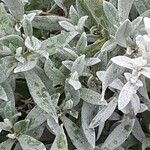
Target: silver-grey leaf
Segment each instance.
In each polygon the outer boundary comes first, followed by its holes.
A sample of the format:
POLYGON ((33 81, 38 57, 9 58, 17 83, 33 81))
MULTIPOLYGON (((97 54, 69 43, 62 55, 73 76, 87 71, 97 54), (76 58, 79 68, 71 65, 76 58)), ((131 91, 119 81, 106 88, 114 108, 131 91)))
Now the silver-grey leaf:
POLYGON ((88 103, 84 102, 82 108, 81 116, 82 120, 81 119, 82 123, 82 128, 85 135, 88 141, 94 149, 95 146, 95 132, 94 128, 89 128, 89 125, 93 117, 93 114, 97 111, 96 106, 93 105, 88 103))
POLYGON ((127 47, 127 38, 129 37, 132 30, 132 22, 131 24, 130 20, 126 19, 120 26, 117 31, 115 35, 116 42, 121 46, 123 47, 127 47))
POLYGON ((89 150, 93 150, 92 146, 89 144, 84 134, 81 129, 82 128, 79 128, 76 124, 66 117, 64 117, 62 118, 63 124, 64 126, 67 132, 67 133, 69 136, 72 142, 77 149, 84 150, 88 149, 89 150))
POLYGON ((40 108, 47 112, 49 114, 56 119, 57 119, 57 116, 55 108, 53 104, 52 103, 51 98, 44 84, 39 77, 34 71, 29 71, 24 73, 25 75, 25 76, 27 83, 29 89, 32 96, 34 100, 40 108))
POLYGON ((101 148, 104 149, 114 150, 118 147, 121 146, 128 137, 132 131, 132 129, 134 125, 135 120, 134 119, 130 119, 128 118, 127 120, 123 120, 121 124, 116 127, 107 138, 103 144, 101 148))
POLYGON ((90 103, 94 105, 107 105, 107 102, 105 101, 101 101, 101 97, 102 97, 100 93, 99 95, 99 93, 89 89, 85 88, 81 88, 80 91, 80 95, 81 99, 82 99, 86 102, 90 103))
POLYGON ((57 134, 53 143, 50 150, 68 150, 68 145, 66 136, 64 132, 63 126, 61 125, 58 133, 57 134))
POLYGON ((97 127, 101 122, 104 122, 111 116, 115 109, 117 105, 117 98, 116 97, 114 98, 109 102, 107 106, 100 110, 92 120, 89 126, 91 128, 97 127))
POLYGON ((12 0, 14 1, 10 0, 2 0, 4 1, 6 5, 9 9, 11 13, 15 18, 16 19, 19 21, 21 21, 23 17, 24 11, 24 5, 22 1, 20 0, 12 0))
POLYGON ((36 150, 40 150, 38 149, 42 150, 46 150, 45 146, 44 145, 44 144, 30 136, 26 135, 22 135, 22 136, 18 138, 18 140, 23 150, 34 150, 32 149, 36 150))

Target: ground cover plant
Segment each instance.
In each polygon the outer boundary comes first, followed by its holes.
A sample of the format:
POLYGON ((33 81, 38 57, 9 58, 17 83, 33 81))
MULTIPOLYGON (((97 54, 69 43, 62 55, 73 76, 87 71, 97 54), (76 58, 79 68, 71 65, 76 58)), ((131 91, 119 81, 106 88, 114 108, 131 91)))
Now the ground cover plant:
POLYGON ((150 0, 46 0, 1 0, 0 3, 0 150, 145 150, 150 148, 150 101, 149 97, 150 93, 150 0))

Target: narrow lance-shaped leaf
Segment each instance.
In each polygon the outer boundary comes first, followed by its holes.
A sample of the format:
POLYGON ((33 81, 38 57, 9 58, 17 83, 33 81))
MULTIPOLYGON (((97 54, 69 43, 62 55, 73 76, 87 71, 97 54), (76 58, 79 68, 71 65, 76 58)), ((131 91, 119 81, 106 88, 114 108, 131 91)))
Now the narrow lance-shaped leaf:
POLYGON ((110 23, 114 24, 112 25, 117 25, 118 27, 119 23, 119 17, 117 9, 113 6, 110 2, 104 1, 104 4, 103 5, 105 14, 110 23))
POLYGON ((85 67, 85 55, 82 55, 75 60, 71 69, 71 72, 74 73, 76 71, 80 77, 80 74, 81 76, 83 72, 85 67))
POLYGON ((36 66, 38 60, 37 59, 35 56, 35 55, 31 56, 28 57, 30 57, 29 60, 28 60, 23 63, 18 62, 18 64, 16 68, 14 69, 14 73, 24 72, 32 69, 36 66))
POLYGON ((47 115, 47 124, 49 128, 50 132, 56 135, 58 134, 59 128, 59 123, 54 120, 51 116, 47 115))
POLYGON ((59 22, 60 26, 62 26, 66 31, 73 32, 77 30, 76 26, 75 26, 69 22, 67 21, 61 21, 59 22))
POLYGON ((48 78, 44 70, 38 66, 37 65, 34 69, 35 72, 40 78, 46 87, 48 91, 50 94, 50 95, 54 93, 55 91, 54 87, 52 86, 48 86, 51 85, 52 85, 52 81, 48 78))
POLYGON ((98 127, 98 131, 96 139, 98 140, 100 137, 104 128, 105 124, 105 122, 101 122, 98 127))
POLYGON ((100 59, 95 57, 96 58, 92 57, 94 58, 86 58, 85 60, 86 64, 84 65, 88 66, 91 66, 97 64, 101 61, 100 59))
POLYGON ((79 31, 80 33, 81 31, 81 34, 84 29, 85 23, 88 18, 88 16, 84 16, 80 18, 78 22, 77 27, 79 31))
POLYGON ((76 48, 76 50, 78 54, 82 54, 82 53, 87 45, 87 36, 85 32, 83 32, 80 38, 77 43, 76 48))
POLYGON ((9 82, 7 81, 6 81, 2 83, 2 87, 3 87, 6 93, 8 100, 11 104, 12 105, 8 108, 12 109, 10 110, 12 113, 12 115, 14 115, 16 111, 15 104, 15 99, 13 90, 9 82))
POLYGON ((118 109, 121 110, 127 106, 133 97, 133 96, 136 92, 135 87, 129 82, 127 82, 122 89, 119 95, 118 104, 118 109))
POLYGON ((108 103, 107 107, 105 107, 96 114, 96 115, 91 122, 90 125, 91 128, 96 127, 102 122, 104 122, 111 116, 115 109, 117 105, 117 98, 116 97, 108 103))
POLYGON ((130 20, 126 19, 120 26, 117 31, 115 35, 116 42, 121 46, 123 47, 127 47, 127 39, 130 35, 132 30, 132 22, 131 24, 130 20))
POLYGON ((70 95, 72 100, 73 100, 73 105, 76 106, 80 101, 80 91, 78 90, 76 90, 72 87, 74 86, 69 85, 71 84, 66 83, 66 91, 68 91, 70 95))
POLYGON ((134 126, 132 132, 132 133, 135 137, 136 139, 142 143, 146 137, 144 131, 143 132, 142 127, 139 121, 138 122, 138 117, 137 119, 136 117, 134 126))
POLYGON ((32 23, 28 16, 29 15, 25 15, 23 19, 23 26, 24 32, 27 38, 27 36, 30 36, 30 38, 33 34, 32 23))
POLYGON ((61 27, 58 22, 60 21, 64 21, 68 20, 64 17, 53 15, 49 15, 47 16, 36 16, 33 21, 33 27, 38 28, 36 29, 41 29, 51 31, 56 31, 61 29, 61 27))
POLYGON ((69 16, 70 17, 72 22, 75 24, 76 24, 79 18, 79 14, 78 13, 74 7, 73 5, 70 7, 69 16))
POLYGON ((55 108, 52 103, 51 98, 44 84, 39 77, 34 71, 29 71, 24 73, 25 75, 25 76, 27 83, 28 86, 31 94, 34 100, 37 104, 38 106, 51 115, 56 119, 57 119, 57 116, 55 108))
POLYGON ((58 133, 57 134, 53 143, 50 150, 68 150, 68 145, 66 136, 64 132, 63 126, 61 124, 61 126, 58 133))
POLYGON ((92 127, 90 130, 89 125, 94 115, 92 114, 95 114, 97 110, 96 107, 96 106, 89 104, 85 102, 84 101, 82 108, 81 117, 82 115, 82 125, 83 131, 88 141, 94 149, 95 145, 95 131, 92 127))
POLYGON ((131 100, 131 104, 135 115, 138 113, 139 113, 141 105, 140 102, 139 96, 137 94, 133 94, 133 96, 131 100))
POLYGON ((122 22, 126 20, 126 18, 127 20, 132 6, 132 5, 134 1, 135 0, 125 0, 127 1, 122 0, 118 0, 118 8, 120 20, 122 22))
POLYGON ((11 105, 11 101, 8 101, 5 106, 4 108, 4 112, 5 118, 9 119, 10 121, 12 119, 13 115, 12 106, 11 105))
POLYGON ((61 119, 66 130, 72 142, 77 149, 81 149, 86 150, 86 149, 91 150, 93 150, 92 146, 89 144, 84 134, 80 128, 74 123, 69 119, 66 117, 64 117, 61 119))
POLYGON ((119 125, 114 129, 104 142, 101 148, 104 149, 109 149, 114 150, 118 147, 122 145, 120 144, 123 144, 130 134, 134 125, 135 120, 133 119, 131 119, 127 118, 129 119, 125 120, 119 125))
POLYGON ((12 34, 14 30, 13 27, 13 21, 11 20, 10 19, 8 14, 6 10, 5 11, 5 7, 3 3, 1 3, 0 6, 0 19, 1 21, 0 26, 1 34, 0 32, 0 37, 2 37, 9 34, 12 34))

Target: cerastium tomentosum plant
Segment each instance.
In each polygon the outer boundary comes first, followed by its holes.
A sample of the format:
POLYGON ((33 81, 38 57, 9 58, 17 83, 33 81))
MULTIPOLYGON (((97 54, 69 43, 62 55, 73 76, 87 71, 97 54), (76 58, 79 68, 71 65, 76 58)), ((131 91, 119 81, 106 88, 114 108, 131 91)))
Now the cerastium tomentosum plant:
POLYGON ((150 147, 150 123, 149 119, 150 111, 150 49, 150 0, 44 0, 2 0, 0 3, 0 150, 85 150, 144 150, 150 147))

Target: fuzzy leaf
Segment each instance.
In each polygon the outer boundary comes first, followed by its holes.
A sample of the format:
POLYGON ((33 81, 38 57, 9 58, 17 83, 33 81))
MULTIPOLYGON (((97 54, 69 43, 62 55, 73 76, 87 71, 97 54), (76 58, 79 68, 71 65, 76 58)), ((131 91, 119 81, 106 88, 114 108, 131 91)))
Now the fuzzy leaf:
POLYGON ((0 149, 3 150, 11 150, 12 147, 15 142, 15 140, 13 140, 9 139, 1 143, 0 144, 0 149))
POLYGON ((85 55, 81 55, 81 56, 77 58, 74 62, 72 67, 71 70, 72 73, 77 72, 79 76, 82 75, 83 71, 84 71, 85 63, 85 55))
POLYGON ((63 126, 61 126, 58 133, 57 134, 53 143, 50 150, 68 150, 68 148, 67 139, 63 129, 63 126))
POLYGON ((61 29, 60 25, 57 23, 60 21, 64 21, 68 20, 64 17, 59 16, 55 15, 50 15, 46 16, 36 16, 33 21, 33 27, 38 28, 36 29, 41 29, 51 31, 56 31, 61 29))
POLYGON ((127 1, 122 0, 118 0, 118 8, 120 20, 122 22, 126 20, 126 18, 127 20, 132 6, 132 5, 134 1, 135 0, 125 0, 127 1))
POLYGON ((23 150, 34 150, 32 149, 36 150, 40 149, 41 150, 46 150, 46 149, 44 145, 44 144, 39 141, 35 139, 30 136, 26 135, 22 135, 22 136, 18 138, 18 140, 23 150))
MULTIPOLYGON (((2 83, 2 87, 3 87, 6 93, 8 100, 8 101, 10 105, 9 104, 9 109, 12 109, 8 111, 11 111, 12 115, 14 115, 16 111, 15 104, 15 99, 14 92, 11 85, 8 81, 6 81, 2 83)), ((7 103, 6 106, 7 108, 7 103)))
POLYGON ((9 119, 10 121, 12 119, 13 115, 13 113, 11 105, 11 101, 8 101, 5 106, 4 108, 4 112, 5 118, 9 119))
POLYGON ((15 18, 16 19, 19 21, 21 21, 23 17, 24 11, 24 5, 22 1, 20 0, 12 0, 14 1, 10 0, 3 0, 8 8, 9 8, 9 10, 11 13, 15 18))
POLYGON ((78 13, 74 7, 75 6, 71 5, 69 13, 69 15, 73 23, 76 24, 79 18, 79 14, 78 13))
POLYGON ((53 66, 52 62, 48 60, 45 62, 44 69, 46 74, 50 79, 51 81, 52 79, 53 85, 53 86, 60 85, 64 85, 65 80, 65 76, 60 70, 53 66))
POLYGON ((123 47, 127 47, 127 42, 126 44, 127 39, 130 35, 132 28, 132 24, 127 18, 120 26, 117 31, 115 35, 116 42, 121 46, 123 47))
POLYGON ((133 68, 132 61, 133 60, 125 56, 115 56, 117 57, 113 57, 111 60, 112 62, 118 65, 126 68, 131 69, 133 68))
POLYGON ((47 124, 49 128, 50 132, 56 135, 58 134, 60 126, 59 125, 51 116, 48 116, 47 119, 47 124))
POLYGON ((29 89, 32 96, 34 100, 40 108, 47 112, 49 114, 56 119, 57 119, 56 111, 54 105, 52 103, 51 98, 44 84, 39 77, 34 71, 29 71, 24 73, 25 75, 25 76, 27 83, 29 89))
POLYGON ((31 37, 33 34, 32 23, 28 16, 26 14, 23 19, 23 24, 22 22, 23 26, 24 32, 27 38, 28 35, 29 36, 31 37))
POLYGON ((127 106, 133 97, 133 96, 136 92, 136 91, 133 85, 132 85, 128 82, 127 82, 122 89, 119 95, 118 104, 118 109, 121 110, 127 106))
POLYGON ((60 21, 59 24, 66 30, 70 32, 72 32, 76 31, 76 27, 69 22, 67 21, 60 21))
POLYGON ((47 115, 45 111, 44 111, 40 108, 41 107, 35 106, 29 113, 26 118, 26 119, 30 121, 29 123, 29 127, 28 130, 31 130, 39 126, 44 122, 46 121, 46 117, 45 116, 47 115))
POLYGON ((139 14, 140 14, 144 13, 147 9, 145 3, 145 1, 138 0, 134 0, 134 4, 139 14))
POLYGON ((98 93, 92 90, 85 88, 81 88, 80 91, 80 95, 81 99, 82 99, 86 102, 96 105, 107 105, 107 102, 105 101, 101 101, 101 95, 98 93))
POLYGON ((29 124, 29 120, 20 120, 22 121, 18 121, 18 122, 14 124, 14 131, 17 137, 18 136, 19 136, 26 133, 28 129, 29 124))
POLYGON ((136 139, 142 143, 146 137, 143 130, 142 129, 141 125, 140 124, 140 123, 136 117, 134 126, 132 132, 132 133, 135 137, 136 139))
POLYGON ((85 32, 83 32, 80 38, 77 43, 76 48, 76 50, 78 54, 82 54, 84 50, 87 45, 87 36, 85 32))
POLYGON ((5 91, 3 87, 1 85, 0 88, 0 99, 5 100, 3 101, 8 101, 8 99, 5 91))
POLYGON ((10 43, 15 47, 17 48, 20 47, 24 46, 24 40, 22 39, 23 38, 18 35, 16 35, 12 34, 12 35, 5 36, 1 38, 0 39, 0 43, 4 45, 9 47, 10 43))
POLYGON ((119 24, 119 17, 117 9, 113 6, 110 2, 104 1, 103 8, 104 6, 104 11, 107 18, 111 24, 116 25, 118 26, 119 24))
POLYGON ((36 66, 37 62, 37 59, 33 57, 35 56, 31 56, 31 60, 28 60, 23 63, 18 62, 20 63, 18 63, 16 68, 14 69, 14 73, 24 72, 32 69, 36 66))
POLYGON ((67 117, 63 117, 62 121, 63 121, 64 126, 72 142, 77 149, 81 149, 86 150, 84 149, 93 150, 92 146, 89 144, 84 134, 80 128, 74 123, 69 119, 67 117))
POLYGON ((105 107, 99 111, 96 115, 92 120, 90 124, 90 128, 92 128, 96 127, 102 122, 104 122, 111 116, 115 109, 117 105, 117 99, 115 98, 109 102, 107 106, 108 107, 105 107))
POLYGON ((133 96, 131 100, 131 104, 134 112, 136 116, 137 113, 139 113, 140 109, 140 100, 137 94, 133 94, 133 96))
POLYGON ((93 117, 93 115, 96 111, 96 106, 89 104, 85 102, 84 101, 82 108, 81 117, 82 115, 82 125, 83 131, 88 141, 94 149, 95 145, 95 130, 93 128, 89 128, 89 124, 91 121, 93 117))
POLYGON ((129 119, 125 120, 119 125, 115 128, 107 138, 101 148, 104 149, 108 149, 115 150, 116 148, 122 144, 123 144, 130 134, 134 125, 135 120, 133 119, 129 119))
POLYGON ((97 64, 101 61, 99 58, 96 58, 92 57, 94 58, 86 58, 85 61, 86 61, 85 65, 87 66, 91 66, 97 64))
POLYGON ((104 95, 107 88, 116 78, 119 78, 124 71, 124 68, 120 67, 119 66, 115 64, 111 64, 107 69, 105 75, 104 74, 104 79, 102 83, 102 99, 104 99, 104 95))

